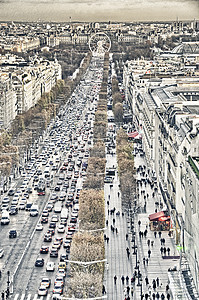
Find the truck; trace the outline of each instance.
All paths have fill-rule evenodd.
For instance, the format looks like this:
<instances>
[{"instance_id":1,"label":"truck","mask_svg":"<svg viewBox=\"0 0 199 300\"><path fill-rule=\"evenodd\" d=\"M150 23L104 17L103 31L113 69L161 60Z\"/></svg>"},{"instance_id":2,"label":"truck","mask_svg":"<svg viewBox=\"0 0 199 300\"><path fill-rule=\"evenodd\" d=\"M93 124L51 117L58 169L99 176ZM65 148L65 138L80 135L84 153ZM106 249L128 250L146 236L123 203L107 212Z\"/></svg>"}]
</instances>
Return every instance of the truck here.
<instances>
[{"instance_id":1,"label":"truck","mask_svg":"<svg viewBox=\"0 0 199 300\"><path fill-rule=\"evenodd\" d=\"M37 216L39 211L38 209L38 205L32 205L30 211L30 216Z\"/></svg>"},{"instance_id":2,"label":"truck","mask_svg":"<svg viewBox=\"0 0 199 300\"><path fill-rule=\"evenodd\" d=\"M61 212L61 216L60 223L64 225L68 224L67 223L68 215L68 209L66 208L62 208Z\"/></svg>"},{"instance_id":3,"label":"truck","mask_svg":"<svg viewBox=\"0 0 199 300\"><path fill-rule=\"evenodd\" d=\"M2 214L1 221L1 225L8 225L10 222L9 212L7 211L3 211Z\"/></svg>"}]
</instances>

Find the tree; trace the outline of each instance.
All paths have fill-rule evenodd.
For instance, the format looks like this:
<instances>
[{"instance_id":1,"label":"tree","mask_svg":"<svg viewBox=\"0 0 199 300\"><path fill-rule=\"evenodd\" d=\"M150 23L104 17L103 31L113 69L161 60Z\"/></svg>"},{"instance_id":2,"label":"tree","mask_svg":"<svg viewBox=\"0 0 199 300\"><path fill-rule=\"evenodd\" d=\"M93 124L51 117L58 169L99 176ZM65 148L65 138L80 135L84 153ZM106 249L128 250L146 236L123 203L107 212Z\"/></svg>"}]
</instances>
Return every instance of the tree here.
<instances>
[{"instance_id":1,"label":"tree","mask_svg":"<svg viewBox=\"0 0 199 300\"><path fill-rule=\"evenodd\" d=\"M116 103L114 107L113 108L114 118L116 122L123 122L123 107L122 103Z\"/></svg>"}]
</instances>

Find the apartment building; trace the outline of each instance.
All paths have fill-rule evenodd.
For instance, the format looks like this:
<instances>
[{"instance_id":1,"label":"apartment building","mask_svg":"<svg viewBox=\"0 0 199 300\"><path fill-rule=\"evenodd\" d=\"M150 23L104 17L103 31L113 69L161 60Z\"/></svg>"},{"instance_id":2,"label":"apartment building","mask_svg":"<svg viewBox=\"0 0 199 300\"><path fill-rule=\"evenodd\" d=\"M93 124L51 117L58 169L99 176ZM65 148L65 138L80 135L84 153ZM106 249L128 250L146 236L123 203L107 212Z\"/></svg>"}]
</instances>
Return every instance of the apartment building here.
<instances>
[{"instance_id":1,"label":"apartment building","mask_svg":"<svg viewBox=\"0 0 199 300\"><path fill-rule=\"evenodd\" d=\"M199 257L197 225L199 221L199 203L198 199L199 171L199 81L196 70L191 78L187 69L178 58L172 60L170 56L169 60L139 61L130 62L125 66L124 77L125 92L133 113L133 119L137 126L139 132L142 136L142 142L148 164L155 172L157 177L157 181L171 217L173 234L175 238L176 244L181 246L188 260L196 287L198 288L199 269L198 266Z\"/></svg>"}]
</instances>

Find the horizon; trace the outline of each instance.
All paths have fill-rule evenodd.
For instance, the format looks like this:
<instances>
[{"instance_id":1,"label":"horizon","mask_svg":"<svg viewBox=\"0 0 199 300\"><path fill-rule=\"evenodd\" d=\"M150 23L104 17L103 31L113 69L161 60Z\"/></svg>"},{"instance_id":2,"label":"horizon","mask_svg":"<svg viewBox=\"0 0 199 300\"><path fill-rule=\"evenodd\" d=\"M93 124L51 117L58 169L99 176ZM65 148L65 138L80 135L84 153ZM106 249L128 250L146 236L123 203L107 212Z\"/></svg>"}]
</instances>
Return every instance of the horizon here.
<instances>
[{"instance_id":1,"label":"horizon","mask_svg":"<svg viewBox=\"0 0 199 300\"><path fill-rule=\"evenodd\" d=\"M109 1L101 0L77 0L72 2L71 0L58 0L54 1L50 0L34 0L36 1L28 0L0 0L0 18L1 22L9 21L20 22L74 22L117 22L160 22L180 20L188 21L187 20L199 19L199 1L195 0L115 0Z\"/></svg>"}]
</instances>

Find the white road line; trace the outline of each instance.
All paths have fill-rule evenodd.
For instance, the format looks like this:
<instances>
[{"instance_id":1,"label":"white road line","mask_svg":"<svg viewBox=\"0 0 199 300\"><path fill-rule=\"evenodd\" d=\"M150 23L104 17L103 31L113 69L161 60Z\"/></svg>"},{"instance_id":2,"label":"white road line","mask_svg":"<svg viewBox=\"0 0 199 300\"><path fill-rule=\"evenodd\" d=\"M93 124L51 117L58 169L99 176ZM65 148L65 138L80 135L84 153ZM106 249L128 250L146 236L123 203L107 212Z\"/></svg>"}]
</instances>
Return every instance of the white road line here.
<instances>
[{"instance_id":1,"label":"white road line","mask_svg":"<svg viewBox=\"0 0 199 300\"><path fill-rule=\"evenodd\" d=\"M25 296L25 294L22 294L21 299L19 300L24 300Z\"/></svg>"},{"instance_id":2,"label":"white road line","mask_svg":"<svg viewBox=\"0 0 199 300\"><path fill-rule=\"evenodd\" d=\"M36 293L33 300L37 300L38 295Z\"/></svg>"},{"instance_id":3,"label":"white road line","mask_svg":"<svg viewBox=\"0 0 199 300\"><path fill-rule=\"evenodd\" d=\"M31 294L29 294L26 300L31 300Z\"/></svg>"},{"instance_id":4,"label":"white road line","mask_svg":"<svg viewBox=\"0 0 199 300\"><path fill-rule=\"evenodd\" d=\"M51 299L51 295L49 293L46 299L46 300L50 300Z\"/></svg>"},{"instance_id":5,"label":"white road line","mask_svg":"<svg viewBox=\"0 0 199 300\"><path fill-rule=\"evenodd\" d=\"M14 298L14 300L17 300L19 296L19 294L16 294Z\"/></svg>"}]
</instances>

